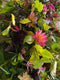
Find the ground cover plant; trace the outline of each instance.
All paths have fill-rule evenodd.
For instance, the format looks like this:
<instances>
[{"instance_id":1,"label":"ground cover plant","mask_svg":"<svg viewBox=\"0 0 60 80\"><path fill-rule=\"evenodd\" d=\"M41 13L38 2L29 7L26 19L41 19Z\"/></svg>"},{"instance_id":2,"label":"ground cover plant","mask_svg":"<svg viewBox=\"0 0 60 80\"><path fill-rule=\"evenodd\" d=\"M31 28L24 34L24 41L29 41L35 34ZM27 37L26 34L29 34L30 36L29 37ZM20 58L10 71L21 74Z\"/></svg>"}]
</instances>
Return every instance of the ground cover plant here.
<instances>
[{"instance_id":1,"label":"ground cover plant","mask_svg":"<svg viewBox=\"0 0 60 80\"><path fill-rule=\"evenodd\" d=\"M60 1L58 0L0 0L0 80L60 80Z\"/></svg>"}]
</instances>

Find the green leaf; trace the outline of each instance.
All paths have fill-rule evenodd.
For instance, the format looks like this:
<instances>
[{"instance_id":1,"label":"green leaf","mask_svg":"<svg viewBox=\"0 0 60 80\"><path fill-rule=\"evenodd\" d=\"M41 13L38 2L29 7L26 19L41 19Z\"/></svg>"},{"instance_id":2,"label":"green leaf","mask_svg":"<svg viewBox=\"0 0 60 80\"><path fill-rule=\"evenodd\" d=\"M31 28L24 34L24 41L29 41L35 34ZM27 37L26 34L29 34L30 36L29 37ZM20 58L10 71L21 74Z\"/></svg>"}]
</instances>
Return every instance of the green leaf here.
<instances>
[{"instance_id":1,"label":"green leaf","mask_svg":"<svg viewBox=\"0 0 60 80\"><path fill-rule=\"evenodd\" d=\"M18 60L20 61L24 61L22 60L20 55L18 55Z\"/></svg>"},{"instance_id":2,"label":"green leaf","mask_svg":"<svg viewBox=\"0 0 60 80\"><path fill-rule=\"evenodd\" d=\"M5 70L5 69L0 66L0 69L4 71L6 74L11 74L9 73Z\"/></svg>"},{"instance_id":3,"label":"green leaf","mask_svg":"<svg viewBox=\"0 0 60 80\"><path fill-rule=\"evenodd\" d=\"M44 57L43 59L42 57L40 61L44 63L51 63L51 60L47 58Z\"/></svg>"},{"instance_id":4,"label":"green leaf","mask_svg":"<svg viewBox=\"0 0 60 80\"><path fill-rule=\"evenodd\" d=\"M58 30L59 31L60 33L60 30Z\"/></svg>"},{"instance_id":5,"label":"green leaf","mask_svg":"<svg viewBox=\"0 0 60 80\"><path fill-rule=\"evenodd\" d=\"M40 56L52 59L54 57L52 55L48 50L44 49L39 45L35 45L34 47L35 47L38 53L39 56L40 54Z\"/></svg>"},{"instance_id":6,"label":"green leaf","mask_svg":"<svg viewBox=\"0 0 60 80\"><path fill-rule=\"evenodd\" d=\"M13 1L9 1L7 2L5 7L0 9L0 14L4 13L4 14L8 12L11 12L14 8L13 4L14 6L14 2Z\"/></svg>"},{"instance_id":7,"label":"green leaf","mask_svg":"<svg viewBox=\"0 0 60 80\"><path fill-rule=\"evenodd\" d=\"M12 65L17 65L19 63L17 62L12 62Z\"/></svg>"},{"instance_id":8,"label":"green leaf","mask_svg":"<svg viewBox=\"0 0 60 80\"><path fill-rule=\"evenodd\" d=\"M43 64L39 59L35 61L34 69L35 68L36 69L42 67Z\"/></svg>"},{"instance_id":9,"label":"green leaf","mask_svg":"<svg viewBox=\"0 0 60 80\"><path fill-rule=\"evenodd\" d=\"M43 52L41 52L42 57L53 59L53 56L52 55L48 50L44 49Z\"/></svg>"},{"instance_id":10,"label":"green leaf","mask_svg":"<svg viewBox=\"0 0 60 80\"><path fill-rule=\"evenodd\" d=\"M25 24L30 23L28 22L32 22L27 18L19 21L21 22L19 23Z\"/></svg>"},{"instance_id":11,"label":"green leaf","mask_svg":"<svg viewBox=\"0 0 60 80\"><path fill-rule=\"evenodd\" d=\"M38 1L40 0L35 0L35 8L39 11L37 12L42 12L43 8L43 4Z\"/></svg>"},{"instance_id":12,"label":"green leaf","mask_svg":"<svg viewBox=\"0 0 60 80\"><path fill-rule=\"evenodd\" d=\"M18 63L16 57L13 62L12 60L12 65L17 65Z\"/></svg>"},{"instance_id":13,"label":"green leaf","mask_svg":"<svg viewBox=\"0 0 60 80\"><path fill-rule=\"evenodd\" d=\"M41 53L43 50L43 48L39 45L36 44L34 47L36 48L37 52Z\"/></svg>"},{"instance_id":14,"label":"green leaf","mask_svg":"<svg viewBox=\"0 0 60 80\"><path fill-rule=\"evenodd\" d=\"M34 50L29 60L30 63L34 65L35 65L35 62L38 58L39 60L39 56L38 55Z\"/></svg>"},{"instance_id":15,"label":"green leaf","mask_svg":"<svg viewBox=\"0 0 60 80\"><path fill-rule=\"evenodd\" d=\"M45 31L48 31L50 26L48 26L45 22L43 25Z\"/></svg>"},{"instance_id":16,"label":"green leaf","mask_svg":"<svg viewBox=\"0 0 60 80\"><path fill-rule=\"evenodd\" d=\"M31 35L27 35L24 40L24 43L27 42L25 43L32 44L34 40Z\"/></svg>"},{"instance_id":17,"label":"green leaf","mask_svg":"<svg viewBox=\"0 0 60 80\"><path fill-rule=\"evenodd\" d=\"M12 23L15 27L15 18L14 14L11 14L12 18Z\"/></svg>"},{"instance_id":18,"label":"green leaf","mask_svg":"<svg viewBox=\"0 0 60 80\"><path fill-rule=\"evenodd\" d=\"M45 70L44 75L41 73L40 72L40 76L43 78L44 76L44 79L41 80L45 80L45 78L47 76L47 72ZM50 80L48 79L46 79L46 80Z\"/></svg>"},{"instance_id":19,"label":"green leaf","mask_svg":"<svg viewBox=\"0 0 60 80\"><path fill-rule=\"evenodd\" d=\"M33 48L32 54L29 60L30 63L33 64L35 69L36 69L42 66L42 63L51 63L51 62L53 58L52 54L47 50L45 48L44 50L42 46L41 48L41 46L36 44ZM40 57L40 56L42 56L41 60Z\"/></svg>"},{"instance_id":20,"label":"green leaf","mask_svg":"<svg viewBox=\"0 0 60 80\"><path fill-rule=\"evenodd\" d=\"M22 7L24 3L24 2L19 0L18 2L18 0L16 1L17 3L18 4Z\"/></svg>"},{"instance_id":21,"label":"green leaf","mask_svg":"<svg viewBox=\"0 0 60 80\"><path fill-rule=\"evenodd\" d=\"M3 36L9 35L8 34L10 30L11 26L9 25L2 33Z\"/></svg>"},{"instance_id":22,"label":"green leaf","mask_svg":"<svg viewBox=\"0 0 60 80\"><path fill-rule=\"evenodd\" d=\"M56 43L54 43L54 45L53 43L51 47L52 49L53 50L59 52L60 50L60 44Z\"/></svg>"},{"instance_id":23,"label":"green leaf","mask_svg":"<svg viewBox=\"0 0 60 80\"><path fill-rule=\"evenodd\" d=\"M0 14L4 13L4 14L9 12L13 10L15 8L11 7L8 7L6 6L2 9L0 9Z\"/></svg>"},{"instance_id":24,"label":"green leaf","mask_svg":"<svg viewBox=\"0 0 60 80\"><path fill-rule=\"evenodd\" d=\"M43 26L43 22L44 23L42 18L41 17L38 21L38 25L39 27Z\"/></svg>"},{"instance_id":25,"label":"green leaf","mask_svg":"<svg viewBox=\"0 0 60 80\"><path fill-rule=\"evenodd\" d=\"M13 1L9 1L5 4L10 7L14 5L14 2Z\"/></svg>"}]
</instances>

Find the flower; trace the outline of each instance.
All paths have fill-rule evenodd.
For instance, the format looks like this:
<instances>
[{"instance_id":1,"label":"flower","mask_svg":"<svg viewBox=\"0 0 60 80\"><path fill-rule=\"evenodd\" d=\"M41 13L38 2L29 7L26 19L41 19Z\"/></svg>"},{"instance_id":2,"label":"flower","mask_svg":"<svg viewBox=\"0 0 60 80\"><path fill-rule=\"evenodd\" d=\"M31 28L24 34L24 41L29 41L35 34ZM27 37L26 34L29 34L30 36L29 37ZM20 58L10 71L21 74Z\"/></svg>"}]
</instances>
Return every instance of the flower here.
<instances>
[{"instance_id":1,"label":"flower","mask_svg":"<svg viewBox=\"0 0 60 80\"><path fill-rule=\"evenodd\" d=\"M30 64L30 62L27 62L26 67L27 65L27 74L29 71L29 66L33 64ZM30 67L32 73L32 71L33 67Z\"/></svg>"},{"instance_id":2,"label":"flower","mask_svg":"<svg viewBox=\"0 0 60 80\"><path fill-rule=\"evenodd\" d=\"M42 68L39 68L38 74L39 74L41 70L42 74L44 74L44 71L42 71L46 69L44 67L40 67Z\"/></svg>"},{"instance_id":3,"label":"flower","mask_svg":"<svg viewBox=\"0 0 60 80\"><path fill-rule=\"evenodd\" d=\"M43 7L43 11L47 11L47 7L44 3Z\"/></svg>"},{"instance_id":4,"label":"flower","mask_svg":"<svg viewBox=\"0 0 60 80\"><path fill-rule=\"evenodd\" d=\"M41 46L45 46L45 42L47 41L47 35L44 34L46 33L42 33L42 30L34 32L36 33L36 35L32 35L33 38L37 41L38 41L39 45Z\"/></svg>"},{"instance_id":5,"label":"flower","mask_svg":"<svg viewBox=\"0 0 60 80\"><path fill-rule=\"evenodd\" d=\"M38 18L36 17L34 12L30 12L32 13L28 16L28 19L32 22L30 22L25 26L34 27L34 25L35 25Z\"/></svg>"},{"instance_id":6,"label":"flower","mask_svg":"<svg viewBox=\"0 0 60 80\"><path fill-rule=\"evenodd\" d=\"M18 76L19 79L22 80L33 80L27 73L26 71L24 74L23 72L23 77L19 75Z\"/></svg>"},{"instance_id":7,"label":"flower","mask_svg":"<svg viewBox=\"0 0 60 80\"><path fill-rule=\"evenodd\" d=\"M50 3L47 5L48 10L50 8L53 10L55 10L54 5Z\"/></svg>"},{"instance_id":8,"label":"flower","mask_svg":"<svg viewBox=\"0 0 60 80\"><path fill-rule=\"evenodd\" d=\"M21 55L20 55L22 60L24 60L24 57Z\"/></svg>"},{"instance_id":9,"label":"flower","mask_svg":"<svg viewBox=\"0 0 60 80\"><path fill-rule=\"evenodd\" d=\"M27 67L27 72L29 72L29 67L30 63L28 61L26 65Z\"/></svg>"}]
</instances>

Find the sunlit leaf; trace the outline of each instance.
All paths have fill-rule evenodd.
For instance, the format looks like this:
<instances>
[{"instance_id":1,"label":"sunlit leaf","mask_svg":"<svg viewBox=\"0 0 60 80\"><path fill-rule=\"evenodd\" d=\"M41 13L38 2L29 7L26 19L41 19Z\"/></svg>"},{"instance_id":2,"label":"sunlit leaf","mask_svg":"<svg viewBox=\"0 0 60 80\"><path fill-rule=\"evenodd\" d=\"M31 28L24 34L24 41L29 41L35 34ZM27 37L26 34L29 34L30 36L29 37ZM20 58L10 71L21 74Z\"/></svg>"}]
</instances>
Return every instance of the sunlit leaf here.
<instances>
[{"instance_id":1,"label":"sunlit leaf","mask_svg":"<svg viewBox=\"0 0 60 80\"><path fill-rule=\"evenodd\" d=\"M51 53L46 49L43 49L40 45L36 45L33 47L35 47L37 51L37 53L38 51L40 56L48 58L53 59L53 57Z\"/></svg>"},{"instance_id":2,"label":"sunlit leaf","mask_svg":"<svg viewBox=\"0 0 60 80\"><path fill-rule=\"evenodd\" d=\"M27 35L24 40L24 43L27 42L25 43L32 44L34 40L31 35Z\"/></svg>"},{"instance_id":3,"label":"sunlit leaf","mask_svg":"<svg viewBox=\"0 0 60 80\"><path fill-rule=\"evenodd\" d=\"M44 57L43 59L42 57L40 61L46 63L51 63L51 60L47 58Z\"/></svg>"},{"instance_id":4,"label":"sunlit leaf","mask_svg":"<svg viewBox=\"0 0 60 80\"><path fill-rule=\"evenodd\" d=\"M35 8L39 11L37 12L42 12L43 8L43 4L38 1L40 0L35 0Z\"/></svg>"},{"instance_id":5,"label":"sunlit leaf","mask_svg":"<svg viewBox=\"0 0 60 80\"><path fill-rule=\"evenodd\" d=\"M10 30L11 26L10 25L3 31L2 32L3 37L4 36L8 35L8 34Z\"/></svg>"},{"instance_id":6,"label":"sunlit leaf","mask_svg":"<svg viewBox=\"0 0 60 80\"><path fill-rule=\"evenodd\" d=\"M38 67L42 67L43 63L51 63L51 62L53 58L52 54L46 49L42 49L44 48L42 47L41 46L36 44L33 48L34 48L32 52L32 54L29 60L30 63L33 64L35 69L40 68ZM40 57L41 55L41 59Z\"/></svg>"},{"instance_id":7,"label":"sunlit leaf","mask_svg":"<svg viewBox=\"0 0 60 80\"><path fill-rule=\"evenodd\" d=\"M24 61L22 60L20 55L18 55L18 60L20 61Z\"/></svg>"},{"instance_id":8,"label":"sunlit leaf","mask_svg":"<svg viewBox=\"0 0 60 80\"><path fill-rule=\"evenodd\" d=\"M45 22L43 25L45 31L49 31L48 30L50 26L48 26Z\"/></svg>"},{"instance_id":9,"label":"sunlit leaf","mask_svg":"<svg viewBox=\"0 0 60 80\"><path fill-rule=\"evenodd\" d=\"M35 8L35 5L33 3L32 6L31 12L34 12Z\"/></svg>"},{"instance_id":10,"label":"sunlit leaf","mask_svg":"<svg viewBox=\"0 0 60 80\"><path fill-rule=\"evenodd\" d=\"M30 63L34 65L35 65L35 62L38 58L39 60L39 56L38 55L34 50L29 60Z\"/></svg>"},{"instance_id":11,"label":"sunlit leaf","mask_svg":"<svg viewBox=\"0 0 60 80\"><path fill-rule=\"evenodd\" d=\"M43 48L39 45L36 44L34 47L36 48L37 52L43 52Z\"/></svg>"},{"instance_id":12,"label":"sunlit leaf","mask_svg":"<svg viewBox=\"0 0 60 80\"><path fill-rule=\"evenodd\" d=\"M12 14L11 13L12 19L12 23L15 27L15 16Z\"/></svg>"},{"instance_id":13,"label":"sunlit leaf","mask_svg":"<svg viewBox=\"0 0 60 80\"><path fill-rule=\"evenodd\" d=\"M44 57L48 58L53 59L53 56L52 55L48 50L44 49L42 53L41 51L41 55Z\"/></svg>"},{"instance_id":14,"label":"sunlit leaf","mask_svg":"<svg viewBox=\"0 0 60 80\"><path fill-rule=\"evenodd\" d=\"M17 65L19 63L17 62L12 62L12 65Z\"/></svg>"},{"instance_id":15,"label":"sunlit leaf","mask_svg":"<svg viewBox=\"0 0 60 80\"><path fill-rule=\"evenodd\" d=\"M32 22L27 18L19 21L21 22L19 23L25 24L30 23L28 22Z\"/></svg>"},{"instance_id":16,"label":"sunlit leaf","mask_svg":"<svg viewBox=\"0 0 60 80\"><path fill-rule=\"evenodd\" d=\"M42 67L43 64L42 63L38 58L35 62L34 68L36 69Z\"/></svg>"}]
</instances>

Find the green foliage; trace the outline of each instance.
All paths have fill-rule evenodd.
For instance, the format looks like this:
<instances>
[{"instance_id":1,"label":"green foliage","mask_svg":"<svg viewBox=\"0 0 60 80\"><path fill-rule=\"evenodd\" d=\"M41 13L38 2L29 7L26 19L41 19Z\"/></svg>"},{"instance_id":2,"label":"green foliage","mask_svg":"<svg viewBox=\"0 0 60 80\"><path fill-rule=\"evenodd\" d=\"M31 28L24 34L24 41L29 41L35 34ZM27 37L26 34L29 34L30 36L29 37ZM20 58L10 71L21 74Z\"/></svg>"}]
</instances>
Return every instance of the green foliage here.
<instances>
[{"instance_id":1,"label":"green foliage","mask_svg":"<svg viewBox=\"0 0 60 80\"><path fill-rule=\"evenodd\" d=\"M32 22L27 18L19 21L21 22L19 23L25 24L30 23L28 22Z\"/></svg>"},{"instance_id":2,"label":"green foliage","mask_svg":"<svg viewBox=\"0 0 60 80\"><path fill-rule=\"evenodd\" d=\"M54 45L53 43L51 47L52 49L53 50L59 52L60 50L60 44L58 43L54 43Z\"/></svg>"},{"instance_id":3,"label":"green foliage","mask_svg":"<svg viewBox=\"0 0 60 80\"><path fill-rule=\"evenodd\" d=\"M49 1L51 0L11 0L7 1L3 9L1 6L2 4L2 0L0 0L0 15L2 15L0 19L1 19L0 22L0 74L1 72L0 76L1 80L18 80L18 78L16 78L19 74L22 75L24 71L25 72L26 72L29 66L29 69L32 67L33 69L38 70L42 67L45 68L44 70L43 68L44 74L42 74L42 70L40 71L40 75L42 78L42 80L55 80L51 78L50 73L51 70L53 66L55 61L57 61L58 65L57 63L57 70L59 73L60 69L60 61L59 61L60 56L59 52L60 54L60 29L58 30L54 29L57 27L58 28L60 27L55 26L55 23L60 20L59 18L60 12L59 14L60 8L59 10L60 3L55 6L52 1L52 3ZM53 9L50 10L50 6L46 12L43 8L45 3L46 6L45 9L49 3L50 3L54 5L55 9L55 11L51 10ZM35 36L35 41L32 37L33 34L36 34L37 29L38 31L42 30L42 34L40 35L37 34L37 36ZM47 35L47 40L45 44L46 44L46 45L42 47L38 42L38 40L41 41L41 43L42 45L44 41L45 43L45 38ZM46 64L51 63L50 66L44 67L43 67L43 63ZM58 15L59 16L55 17L57 15L52 16L52 13L58 13ZM29 70L29 74L33 73L34 70L32 70L32 72ZM26 65L28 61L29 62L31 63L27 65ZM57 53L58 53L58 56L54 55ZM29 28L29 26L31 23L32 25ZM12 22L11 19L11 14L12 16ZM45 36L46 35L44 38L44 32L45 34L46 32ZM32 11L34 13L31 15ZM22 60L22 56L23 58L25 60ZM54 28L50 28L50 26L52 27ZM29 19L30 17L32 18L30 19ZM38 36L38 39L36 37ZM26 32L27 34L24 33ZM55 39L56 41L53 40ZM10 75L9 73L10 70ZM57 30L57 34L56 32ZM29 18L28 17L29 15ZM53 53L55 54L52 54Z\"/></svg>"},{"instance_id":4,"label":"green foliage","mask_svg":"<svg viewBox=\"0 0 60 80\"><path fill-rule=\"evenodd\" d=\"M31 35L27 35L24 40L24 43L27 42L25 43L32 44L34 40Z\"/></svg>"},{"instance_id":5,"label":"green foliage","mask_svg":"<svg viewBox=\"0 0 60 80\"><path fill-rule=\"evenodd\" d=\"M51 61L51 60L45 57L43 59L42 57L40 61L46 63L50 63Z\"/></svg>"},{"instance_id":6,"label":"green foliage","mask_svg":"<svg viewBox=\"0 0 60 80\"><path fill-rule=\"evenodd\" d=\"M11 43L11 38L7 36L4 36L0 35L0 43L6 42L7 43Z\"/></svg>"},{"instance_id":7,"label":"green foliage","mask_svg":"<svg viewBox=\"0 0 60 80\"><path fill-rule=\"evenodd\" d=\"M43 19L41 17L38 21L38 26L40 27L41 26L42 28L44 21L43 23Z\"/></svg>"},{"instance_id":8,"label":"green foliage","mask_svg":"<svg viewBox=\"0 0 60 80\"><path fill-rule=\"evenodd\" d=\"M45 31L49 31L48 30L50 26L48 26L45 22L43 25Z\"/></svg>"},{"instance_id":9,"label":"green foliage","mask_svg":"<svg viewBox=\"0 0 60 80\"><path fill-rule=\"evenodd\" d=\"M35 8L39 11L37 12L42 12L43 8L43 4L38 1L40 0L35 0ZM38 5L37 6L37 4L38 4Z\"/></svg>"},{"instance_id":10,"label":"green foliage","mask_svg":"<svg viewBox=\"0 0 60 80\"><path fill-rule=\"evenodd\" d=\"M42 56L49 59L53 59L53 56L52 55L48 50L44 49L41 53Z\"/></svg>"},{"instance_id":11,"label":"green foliage","mask_svg":"<svg viewBox=\"0 0 60 80\"><path fill-rule=\"evenodd\" d=\"M4 36L8 35L11 27L10 25L6 28L8 29L6 29L3 31L2 32L3 37Z\"/></svg>"},{"instance_id":12,"label":"green foliage","mask_svg":"<svg viewBox=\"0 0 60 80\"><path fill-rule=\"evenodd\" d=\"M0 0L0 8L2 4L2 1Z\"/></svg>"},{"instance_id":13,"label":"green foliage","mask_svg":"<svg viewBox=\"0 0 60 80\"><path fill-rule=\"evenodd\" d=\"M58 12L59 10L60 12L60 7L59 9L60 5L60 3L58 3L56 7Z\"/></svg>"},{"instance_id":14,"label":"green foliage","mask_svg":"<svg viewBox=\"0 0 60 80\"><path fill-rule=\"evenodd\" d=\"M24 3L25 2L23 2L20 0L21 1L16 1L17 3L18 4L22 7Z\"/></svg>"},{"instance_id":15,"label":"green foliage","mask_svg":"<svg viewBox=\"0 0 60 80\"><path fill-rule=\"evenodd\" d=\"M49 21L46 20L41 17L38 21L38 26L45 30L46 31L48 31L50 27L50 26L46 24L49 24Z\"/></svg>"},{"instance_id":16,"label":"green foliage","mask_svg":"<svg viewBox=\"0 0 60 80\"><path fill-rule=\"evenodd\" d=\"M42 67L43 64L41 63L51 63L51 62L53 58L52 54L47 50L42 48L40 45L36 45L34 46L36 50L33 50L32 54L30 58L29 62L34 65L35 70L36 69L40 67ZM42 58L41 59L38 57L42 56Z\"/></svg>"},{"instance_id":17,"label":"green foliage","mask_svg":"<svg viewBox=\"0 0 60 80\"><path fill-rule=\"evenodd\" d=\"M9 73L5 70L5 69L0 66L0 69L6 73L7 74L11 74Z\"/></svg>"},{"instance_id":18,"label":"green foliage","mask_svg":"<svg viewBox=\"0 0 60 80\"><path fill-rule=\"evenodd\" d=\"M5 14L12 11L14 8L13 4L14 6L14 2L13 1L9 1L8 4L7 2L5 7L0 9L0 14L3 14L1 13Z\"/></svg>"},{"instance_id":19,"label":"green foliage","mask_svg":"<svg viewBox=\"0 0 60 80\"><path fill-rule=\"evenodd\" d=\"M42 80L45 80L45 76L47 78L47 73L45 71L44 74L40 73L40 76L42 77ZM44 78L44 79L43 79ZM47 80L48 80L48 79Z\"/></svg>"},{"instance_id":20,"label":"green foliage","mask_svg":"<svg viewBox=\"0 0 60 80\"><path fill-rule=\"evenodd\" d=\"M36 69L42 67L42 63L40 59L37 59L35 62L34 68Z\"/></svg>"},{"instance_id":21,"label":"green foliage","mask_svg":"<svg viewBox=\"0 0 60 80\"><path fill-rule=\"evenodd\" d=\"M22 60L20 55L18 55L18 61L24 61Z\"/></svg>"},{"instance_id":22,"label":"green foliage","mask_svg":"<svg viewBox=\"0 0 60 80\"><path fill-rule=\"evenodd\" d=\"M38 53L39 51L39 55L43 57L45 57L49 59L53 59L52 53L50 53L47 49L43 49L40 45L36 45L34 46L36 49Z\"/></svg>"},{"instance_id":23,"label":"green foliage","mask_svg":"<svg viewBox=\"0 0 60 80\"><path fill-rule=\"evenodd\" d=\"M18 64L18 62L11 62L13 66L14 64L14 66Z\"/></svg>"}]
</instances>

